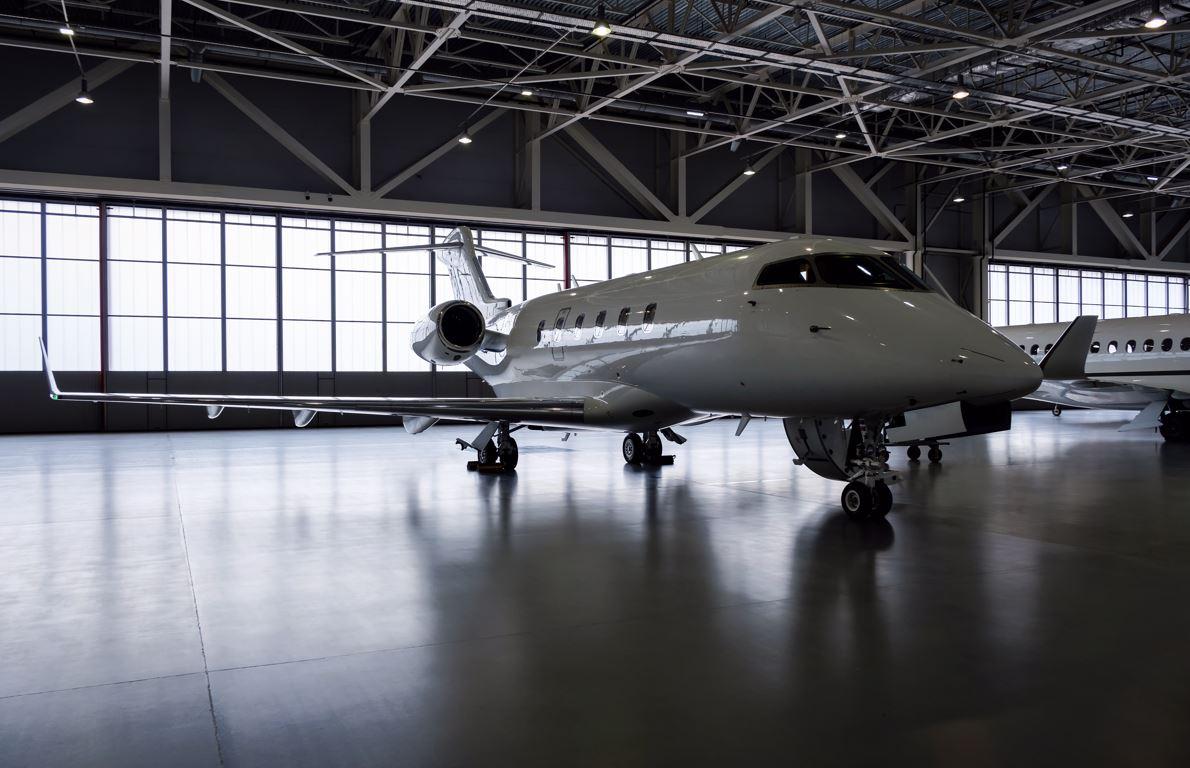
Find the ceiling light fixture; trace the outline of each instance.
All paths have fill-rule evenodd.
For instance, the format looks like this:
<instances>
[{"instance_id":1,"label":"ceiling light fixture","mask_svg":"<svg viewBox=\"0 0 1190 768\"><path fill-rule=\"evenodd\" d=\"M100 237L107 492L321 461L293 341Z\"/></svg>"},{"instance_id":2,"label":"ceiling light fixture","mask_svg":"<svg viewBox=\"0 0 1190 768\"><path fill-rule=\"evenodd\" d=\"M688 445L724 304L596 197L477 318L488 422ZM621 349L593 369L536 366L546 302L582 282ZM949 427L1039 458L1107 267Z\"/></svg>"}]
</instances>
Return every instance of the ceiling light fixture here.
<instances>
[{"instance_id":1,"label":"ceiling light fixture","mask_svg":"<svg viewBox=\"0 0 1190 768\"><path fill-rule=\"evenodd\" d=\"M1155 182L1159 180L1159 177L1151 175L1147 176L1146 175L1146 180L1150 182Z\"/></svg>"},{"instance_id":2,"label":"ceiling light fixture","mask_svg":"<svg viewBox=\"0 0 1190 768\"><path fill-rule=\"evenodd\" d=\"M957 196L951 201L954 203L961 203L965 202L966 198L962 196Z\"/></svg>"},{"instance_id":3,"label":"ceiling light fixture","mask_svg":"<svg viewBox=\"0 0 1190 768\"><path fill-rule=\"evenodd\" d=\"M469 134L465 132L458 139L458 143L465 145L470 145L473 141Z\"/></svg>"},{"instance_id":4,"label":"ceiling light fixture","mask_svg":"<svg viewBox=\"0 0 1190 768\"><path fill-rule=\"evenodd\" d=\"M75 35L74 31L69 25L65 25L60 27L58 31L64 36L71 37Z\"/></svg>"},{"instance_id":5,"label":"ceiling light fixture","mask_svg":"<svg viewBox=\"0 0 1190 768\"><path fill-rule=\"evenodd\" d=\"M841 132L836 133L834 137L837 140L842 140L846 138L847 136L846 132L839 131Z\"/></svg>"},{"instance_id":6,"label":"ceiling light fixture","mask_svg":"<svg viewBox=\"0 0 1190 768\"><path fill-rule=\"evenodd\" d=\"M1160 9L1160 0L1153 0L1150 18L1144 23L1144 27L1151 30L1159 29L1165 26L1167 22Z\"/></svg>"},{"instance_id":7,"label":"ceiling light fixture","mask_svg":"<svg viewBox=\"0 0 1190 768\"><path fill-rule=\"evenodd\" d=\"M956 100L962 100L967 98L972 94L965 88L963 76L959 74L956 88L952 94L952 97Z\"/></svg>"},{"instance_id":8,"label":"ceiling light fixture","mask_svg":"<svg viewBox=\"0 0 1190 768\"><path fill-rule=\"evenodd\" d=\"M688 116L700 118L705 116L705 112L697 110L686 110L685 112Z\"/></svg>"},{"instance_id":9,"label":"ceiling light fixture","mask_svg":"<svg viewBox=\"0 0 1190 768\"><path fill-rule=\"evenodd\" d=\"M1069 169L1069 165L1063 163L1058 165L1057 164L1056 169L1060 172L1065 171Z\"/></svg>"},{"instance_id":10,"label":"ceiling light fixture","mask_svg":"<svg viewBox=\"0 0 1190 768\"><path fill-rule=\"evenodd\" d=\"M521 96L528 97L533 96L534 92L530 89L526 88L521 90Z\"/></svg>"},{"instance_id":11,"label":"ceiling light fixture","mask_svg":"<svg viewBox=\"0 0 1190 768\"><path fill-rule=\"evenodd\" d=\"M1131 211L1127 211L1122 214L1122 218L1132 218L1135 214Z\"/></svg>"},{"instance_id":12,"label":"ceiling light fixture","mask_svg":"<svg viewBox=\"0 0 1190 768\"><path fill-rule=\"evenodd\" d=\"M86 79L84 77L81 82L81 92L76 96L75 101L80 104L89 105L95 103L89 93Z\"/></svg>"},{"instance_id":13,"label":"ceiling light fixture","mask_svg":"<svg viewBox=\"0 0 1190 768\"><path fill-rule=\"evenodd\" d=\"M756 170L752 166L750 162L743 171L743 175L747 176L751 176L756 174Z\"/></svg>"},{"instance_id":14,"label":"ceiling light fixture","mask_svg":"<svg viewBox=\"0 0 1190 768\"><path fill-rule=\"evenodd\" d=\"M591 34L597 37L603 38L611 35L612 31L611 24L607 21L604 6L601 2L598 7L596 20L592 29Z\"/></svg>"}]
</instances>

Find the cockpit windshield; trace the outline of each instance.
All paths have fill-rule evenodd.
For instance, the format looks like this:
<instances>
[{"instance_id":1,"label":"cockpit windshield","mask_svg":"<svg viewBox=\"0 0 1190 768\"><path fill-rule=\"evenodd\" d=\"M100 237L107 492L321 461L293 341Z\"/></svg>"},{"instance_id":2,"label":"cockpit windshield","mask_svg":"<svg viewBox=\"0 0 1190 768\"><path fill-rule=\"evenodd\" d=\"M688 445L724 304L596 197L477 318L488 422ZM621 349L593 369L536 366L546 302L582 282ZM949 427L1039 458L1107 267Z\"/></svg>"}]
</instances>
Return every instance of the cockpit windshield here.
<instances>
[{"instance_id":1,"label":"cockpit windshield","mask_svg":"<svg viewBox=\"0 0 1190 768\"><path fill-rule=\"evenodd\" d=\"M756 284L757 288L768 287L809 285L829 285L845 287L889 288L903 290L929 291L928 286L916 275L904 266L894 256L883 255L822 253L807 257L796 257L773 262L763 267L757 278Z\"/></svg>"}]
</instances>

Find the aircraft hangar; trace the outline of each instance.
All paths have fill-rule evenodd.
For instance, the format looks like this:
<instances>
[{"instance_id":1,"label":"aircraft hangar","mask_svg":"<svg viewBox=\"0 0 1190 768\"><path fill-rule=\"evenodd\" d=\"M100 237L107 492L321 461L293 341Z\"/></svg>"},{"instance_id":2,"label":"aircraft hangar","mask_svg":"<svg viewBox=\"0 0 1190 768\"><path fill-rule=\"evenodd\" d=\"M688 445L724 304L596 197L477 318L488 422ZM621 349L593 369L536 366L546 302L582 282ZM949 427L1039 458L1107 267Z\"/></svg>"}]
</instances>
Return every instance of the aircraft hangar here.
<instances>
[{"instance_id":1,"label":"aircraft hangar","mask_svg":"<svg viewBox=\"0 0 1190 768\"><path fill-rule=\"evenodd\" d=\"M11 0L0 16L0 766L1189 765L1190 523L1190 3L1106 0Z\"/></svg>"}]
</instances>

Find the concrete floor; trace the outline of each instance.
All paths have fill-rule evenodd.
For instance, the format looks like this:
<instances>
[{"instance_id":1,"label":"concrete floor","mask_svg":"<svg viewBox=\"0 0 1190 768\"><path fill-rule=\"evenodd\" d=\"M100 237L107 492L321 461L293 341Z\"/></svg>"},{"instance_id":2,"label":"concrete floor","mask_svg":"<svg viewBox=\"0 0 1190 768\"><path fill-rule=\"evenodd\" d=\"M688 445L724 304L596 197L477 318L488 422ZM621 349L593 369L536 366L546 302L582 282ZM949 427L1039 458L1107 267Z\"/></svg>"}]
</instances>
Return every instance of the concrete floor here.
<instances>
[{"instance_id":1,"label":"concrete floor","mask_svg":"<svg viewBox=\"0 0 1190 768\"><path fill-rule=\"evenodd\" d=\"M732 422L691 429L674 467L636 472L620 463L618 436L521 433L521 468L514 478L470 475L450 441L474 429L437 428L416 438L392 428L1 438L0 453L0 765L239 766L457 766L928 765L1190 765L1190 446L1167 446L1151 433L1118 433L1120 413L1019 413L1014 431L952 444L942 465L911 468L887 523L856 527L837 510L839 487L795 466L779 423L755 423L737 440Z\"/></svg>"}]
</instances>

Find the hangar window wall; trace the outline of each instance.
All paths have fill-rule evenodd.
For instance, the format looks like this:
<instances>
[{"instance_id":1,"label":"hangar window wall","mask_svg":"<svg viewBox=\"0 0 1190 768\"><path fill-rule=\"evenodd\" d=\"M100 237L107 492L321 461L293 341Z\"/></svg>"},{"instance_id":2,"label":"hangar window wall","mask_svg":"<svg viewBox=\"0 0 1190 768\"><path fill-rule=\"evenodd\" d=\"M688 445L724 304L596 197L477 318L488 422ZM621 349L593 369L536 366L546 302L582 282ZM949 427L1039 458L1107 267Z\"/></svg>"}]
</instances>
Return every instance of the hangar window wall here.
<instances>
[{"instance_id":1,"label":"hangar window wall","mask_svg":"<svg viewBox=\"0 0 1190 768\"><path fill-rule=\"evenodd\" d=\"M110 204L103 212L107 231L105 307L100 269L101 208L94 206L0 199L0 370L38 370L41 366L37 337L45 337L54 367L66 371L99 371L101 362L101 313L106 319L109 370L120 371L428 371L432 367L411 353L408 337L414 323L434 304L451 296L450 280L429 250L350 254L343 251L414 245L443 240L452 229L412 224ZM713 255L736 249L725 245L587 235L571 235L571 275L582 284L675 264L701 255ZM553 265L543 269L497 258L484 258L484 268L494 293L517 302L556 291L565 280L562 233L475 230L479 243Z\"/></svg>"},{"instance_id":2,"label":"hangar window wall","mask_svg":"<svg viewBox=\"0 0 1190 768\"><path fill-rule=\"evenodd\" d=\"M1093 314L1105 319L1187 312L1188 278L1183 275L1123 272L1011 264L990 264L989 269L989 322L994 326L1014 325L1068 321L1082 314Z\"/></svg>"}]
</instances>

